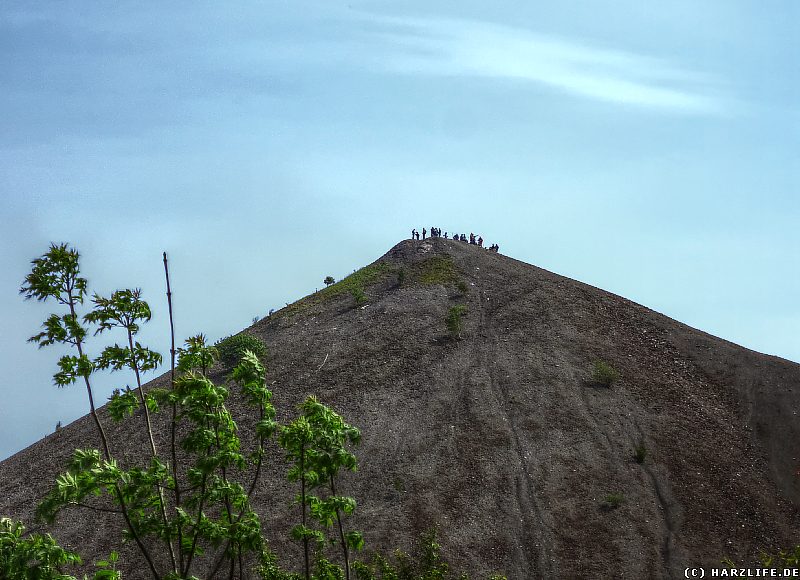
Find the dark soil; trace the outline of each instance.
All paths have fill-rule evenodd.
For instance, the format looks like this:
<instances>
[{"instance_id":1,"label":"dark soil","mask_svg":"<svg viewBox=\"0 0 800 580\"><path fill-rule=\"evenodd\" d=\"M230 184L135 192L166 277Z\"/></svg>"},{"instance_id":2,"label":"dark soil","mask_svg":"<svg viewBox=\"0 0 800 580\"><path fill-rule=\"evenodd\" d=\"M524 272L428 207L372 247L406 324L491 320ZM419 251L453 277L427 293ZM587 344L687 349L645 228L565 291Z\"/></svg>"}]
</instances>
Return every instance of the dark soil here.
<instances>
[{"instance_id":1,"label":"dark soil","mask_svg":"<svg viewBox=\"0 0 800 580\"><path fill-rule=\"evenodd\" d=\"M356 308L346 281L283 309L247 329L267 343L270 379L280 420L288 420L306 394L315 394L363 431L358 472L346 478L343 489L360 503L353 524L364 532L369 549L408 548L412 539L434 524L439 524L444 553L455 565L479 577L498 570L512 578L682 578L685 566L718 566L723 556L747 564L763 549L772 551L798 543L800 488L798 484L800 364L760 354L698 331L618 296L465 243L438 239L401 242L360 276L369 301ZM0 514L20 518L34 528L33 510L75 447L98 446L93 423L87 416L0 463ZM50 530L62 544L79 550L88 562L109 554L120 524L76 508L65 513ZM286 563L300 561L300 550L285 538L297 515L288 507L295 490L268 475L254 499L269 539ZM113 449L124 463L148 447L135 419L112 427L107 416ZM469 307L461 339L451 338L444 322L449 309L458 303ZM605 360L619 372L620 379L608 388L591 382L593 363ZM122 554L131 578L139 577L132 552ZM269 458L276 474L286 472L277 451ZM633 457L638 446L647 448L643 464ZM166 442L166 424L160 424L160 437ZM240 422L246 440L249 422Z\"/></svg>"}]
</instances>

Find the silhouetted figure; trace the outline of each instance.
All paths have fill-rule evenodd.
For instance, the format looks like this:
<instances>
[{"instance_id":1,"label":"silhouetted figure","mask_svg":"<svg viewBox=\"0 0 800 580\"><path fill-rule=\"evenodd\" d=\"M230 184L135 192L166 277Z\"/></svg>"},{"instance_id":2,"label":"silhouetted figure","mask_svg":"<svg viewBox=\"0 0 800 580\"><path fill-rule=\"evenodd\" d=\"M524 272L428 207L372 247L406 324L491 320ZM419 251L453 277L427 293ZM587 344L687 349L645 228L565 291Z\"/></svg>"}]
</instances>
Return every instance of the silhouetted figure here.
<instances>
[{"instance_id":1,"label":"silhouetted figure","mask_svg":"<svg viewBox=\"0 0 800 580\"><path fill-rule=\"evenodd\" d=\"M469 243L473 245L477 242L475 242L475 237L473 233L470 233L469 238Z\"/></svg>"},{"instance_id":2,"label":"silhouetted figure","mask_svg":"<svg viewBox=\"0 0 800 580\"><path fill-rule=\"evenodd\" d=\"M425 240L426 238L427 231L424 227L422 231L422 239Z\"/></svg>"},{"instance_id":3,"label":"silhouetted figure","mask_svg":"<svg viewBox=\"0 0 800 580\"><path fill-rule=\"evenodd\" d=\"M417 232L415 231L416 240L418 241L420 240L420 236L419 232Z\"/></svg>"},{"instance_id":4,"label":"silhouetted figure","mask_svg":"<svg viewBox=\"0 0 800 580\"><path fill-rule=\"evenodd\" d=\"M448 239L448 233L446 230L444 233L444 239Z\"/></svg>"},{"instance_id":5,"label":"silhouetted figure","mask_svg":"<svg viewBox=\"0 0 800 580\"><path fill-rule=\"evenodd\" d=\"M465 234L461 234L460 237L460 241L465 242L467 242L467 239Z\"/></svg>"},{"instance_id":6,"label":"silhouetted figure","mask_svg":"<svg viewBox=\"0 0 800 580\"><path fill-rule=\"evenodd\" d=\"M477 241L479 246L482 247L483 242L483 238L481 237L479 237Z\"/></svg>"},{"instance_id":7,"label":"silhouetted figure","mask_svg":"<svg viewBox=\"0 0 800 580\"><path fill-rule=\"evenodd\" d=\"M411 231L411 238L413 241L416 237L416 231L417 230L413 229Z\"/></svg>"}]
</instances>

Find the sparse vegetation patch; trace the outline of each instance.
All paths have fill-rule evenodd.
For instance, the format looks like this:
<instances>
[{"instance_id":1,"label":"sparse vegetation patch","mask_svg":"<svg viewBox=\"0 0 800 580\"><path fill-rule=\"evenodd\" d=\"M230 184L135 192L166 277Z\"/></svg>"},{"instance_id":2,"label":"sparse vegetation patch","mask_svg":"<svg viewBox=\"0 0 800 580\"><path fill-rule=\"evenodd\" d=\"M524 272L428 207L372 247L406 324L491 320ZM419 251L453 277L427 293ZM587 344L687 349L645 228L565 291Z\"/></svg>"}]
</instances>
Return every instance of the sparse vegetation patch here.
<instances>
[{"instance_id":1,"label":"sparse vegetation patch","mask_svg":"<svg viewBox=\"0 0 800 580\"><path fill-rule=\"evenodd\" d=\"M435 527L423 534L414 552L410 555L399 550L395 551L392 558L388 558L376 553L369 562L357 562L353 567L357 580L392 580L397 579L420 580L469 580L469 576L452 571L450 565L441 555L441 547L438 541L437 532ZM506 580L505 576L495 574L488 577L488 580Z\"/></svg>"},{"instance_id":2,"label":"sparse vegetation patch","mask_svg":"<svg viewBox=\"0 0 800 580\"><path fill-rule=\"evenodd\" d=\"M452 259L448 256L435 256L426 260L419 265L418 281L424 285L442 285L457 284L461 279L456 269Z\"/></svg>"},{"instance_id":3,"label":"sparse vegetation patch","mask_svg":"<svg viewBox=\"0 0 800 580\"><path fill-rule=\"evenodd\" d=\"M338 282L332 283L318 292L288 305L276 314L281 315L294 315L305 311L314 306L332 298L348 294L355 297L354 291L360 289L362 293L370 286L376 283L393 272L395 268L384 262L379 262L365 267L344 278Z\"/></svg>"},{"instance_id":4,"label":"sparse vegetation patch","mask_svg":"<svg viewBox=\"0 0 800 580\"><path fill-rule=\"evenodd\" d=\"M356 306L362 305L367 302L367 297L362 287L356 286L351 289L351 294L353 297Z\"/></svg>"},{"instance_id":5,"label":"sparse vegetation patch","mask_svg":"<svg viewBox=\"0 0 800 580\"><path fill-rule=\"evenodd\" d=\"M616 369L606 362L604 361L595 361L592 376L592 380L596 383L606 387L611 387L619 378L619 374Z\"/></svg>"},{"instance_id":6,"label":"sparse vegetation patch","mask_svg":"<svg viewBox=\"0 0 800 580\"><path fill-rule=\"evenodd\" d=\"M606 495L601 503L601 508L606 511L610 511L618 508L624 503L625 499L624 495L621 493L612 493L607 495Z\"/></svg>"}]
</instances>

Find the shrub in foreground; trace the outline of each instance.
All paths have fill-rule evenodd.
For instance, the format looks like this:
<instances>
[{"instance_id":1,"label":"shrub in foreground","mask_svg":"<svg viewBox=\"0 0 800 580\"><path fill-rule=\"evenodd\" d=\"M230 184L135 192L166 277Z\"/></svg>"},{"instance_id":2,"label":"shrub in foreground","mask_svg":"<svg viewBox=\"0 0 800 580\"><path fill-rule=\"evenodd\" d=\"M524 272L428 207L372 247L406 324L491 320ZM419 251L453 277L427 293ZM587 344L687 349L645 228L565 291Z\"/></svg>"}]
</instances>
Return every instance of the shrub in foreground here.
<instances>
[{"instance_id":1,"label":"shrub in foreground","mask_svg":"<svg viewBox=\"0 0 800 580\"><path fill-rule=\"evenodd\" d=\"M31 578L38 578L70 580L74 577L63 574L63 568L69 565L80 564L81 560L78 555L59 546L50 534L43 535L36 533L25 535L25 527L20 523L3 517L0 521L0 578L11 580L25 580Z\"/></svg>"}]
</instances>

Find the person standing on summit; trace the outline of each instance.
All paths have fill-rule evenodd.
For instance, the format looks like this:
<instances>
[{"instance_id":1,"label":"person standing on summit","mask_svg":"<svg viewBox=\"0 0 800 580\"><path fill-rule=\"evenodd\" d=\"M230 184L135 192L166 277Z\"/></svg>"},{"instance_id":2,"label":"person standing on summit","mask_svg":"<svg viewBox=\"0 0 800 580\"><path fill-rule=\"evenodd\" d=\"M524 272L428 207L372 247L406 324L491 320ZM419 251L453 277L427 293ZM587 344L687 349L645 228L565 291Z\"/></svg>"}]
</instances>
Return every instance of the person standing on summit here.
<instances>
[{"instance_id":1,"label":"person standing on summit","mask_svg":"<svg viewBox=\"0 0 800 580\"><path fill-rule=\"evenodd\" d=\"M423 226L422 233L422 239L425 240L427 231L426 230Z\"/></svg>"}]
</instances>

